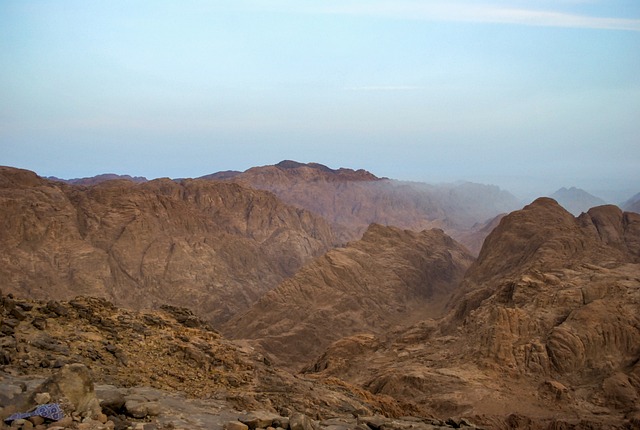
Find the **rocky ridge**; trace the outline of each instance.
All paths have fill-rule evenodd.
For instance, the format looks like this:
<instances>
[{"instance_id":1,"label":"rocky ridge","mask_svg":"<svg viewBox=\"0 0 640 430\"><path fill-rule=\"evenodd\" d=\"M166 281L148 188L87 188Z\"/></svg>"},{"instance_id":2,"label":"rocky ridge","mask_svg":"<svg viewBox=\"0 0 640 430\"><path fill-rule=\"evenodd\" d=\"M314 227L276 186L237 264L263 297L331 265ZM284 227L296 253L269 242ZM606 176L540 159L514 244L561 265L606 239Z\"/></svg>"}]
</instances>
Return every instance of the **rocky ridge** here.
<instances>
[{"instance_id":1,"label":"rocky ridge","mask_svg":"<svg viewBox=\"0 0 640 430\"><path fill-rule=\"evenodd\" d=\"M294 275L266 294L254 305L225 324L223 331L230 337L253 339L277 364L298 369L315 358L334 340L357 333L383 333L428 317L439 317L452 291L458 286L465 272L474 260L465 248L439 230L416 232L372 224L361 239L341 248L334 249L304 266Z\"/></svg>"},{"instance_id":2,"label":"rocky ridge","mask_svg":"<svg viewBox=\"0 0 640 430\"><path fill-rule=\"evenodd\" d=\"M339 169L335 170L316 163L305 164L292 161L284 161L272 166L255 167L243 172L238 172L208 175L204 178L237 182L258 189L270 190L286 203L303 208L319 215L331 223L343 243L360 238L370 224L375 223L419 231L434 228L441 228L456 239L464 237L463 233L468 233L476 223L483 223L499 214L513 210L521 206L515 197L497 187L470 183L432 185L421 183L403 182L380 178L364 170Z\"/></svg>"},{"instance_id":3,"label":"rocky ridge","mask_svg":"<svg viewBox=\"0 0 640 430\"><path fill-rule=\"evenodd\" d=\"M487 239L477 260L468 271L460 289L451 300L447 316L438 320L424 320L410 328L379 336L361 335L344 338L334 343L306 372L326 377L337 377L377 394L385 394L402 401L412 399L418 409L425 408L440 414L458 414L481 417L478 422L493 428L634 428L640 425L640 268L639 261L640 215L624 212L613 206L596 207L576 219L551 199L543 198L505 217Z\"/></svg>"},{"instance_id":4,"label":"rocky ridge","mask_svg":"<svg viewBox=\"0 0 640 430\"><path fill-rule=\"evenodd\" d=\"M222 322L253 302L312 258L321 254L334 245L333 232L325 221L304 210L285 205L270 193L251 189L232 183L192 180L177 182L161 179L138 184L126 180L108 181L89 187L72 186L43 179L31 172L12 168L0 168L0 218L4 226L0 231L0 283L5 290L24 297L70 299L77 295L101 296L131 308L157 307L166 303L192 306L196 312L214 322Z\"/></svg>"}]
</instances>

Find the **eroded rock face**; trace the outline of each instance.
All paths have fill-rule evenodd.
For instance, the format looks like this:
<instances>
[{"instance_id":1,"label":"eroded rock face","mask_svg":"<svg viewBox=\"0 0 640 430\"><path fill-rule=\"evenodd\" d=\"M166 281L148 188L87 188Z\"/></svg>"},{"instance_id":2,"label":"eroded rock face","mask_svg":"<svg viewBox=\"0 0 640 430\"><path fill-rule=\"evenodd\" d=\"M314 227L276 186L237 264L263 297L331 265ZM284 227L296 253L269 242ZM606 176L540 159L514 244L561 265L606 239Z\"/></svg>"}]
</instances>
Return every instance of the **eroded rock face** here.
<instances>
[{"instance_id":1,"label":"eroded rock face","mask_svg":"<svg viewBox=\"0 0 640 430\"><path fill-rule=\"evenodd\" d=\"M629 425L637 413L638 383L638 362L640 358L640 267L636 245L638 239L637 216L610 206L594 208L576 219L550 199L540 199L521 210L507 215L486 240L479 257L469 270L449 306L450 311L440 321L424 321L398 333L381 336L345 338L333 344L309 371L320 375L344 378L377 394L389 395L399 400L410 400L439 414L482 415L511 418L482 422L497 426L536 426L540 418L551 420L560 415L579 417L575 422L562 424L572 428L582 425L602 428ZM523 424L532 416L538 417L528 424Z\"/></svg>"},{"instance_id":2,"label":"eroded rock face","mask_svg":"<svg viewBox=\"0 0 640 430\"><path fill-rule=\"evenodd\" d=\"M417 320L439 316L452 290L457 287L473 258L462 246L439 230L416 232L372 224L361 240L353 242L345 247L332 250L305 266L296 274L265 295L245 313L236 317L225 326L225 331L232 337L253 339L274 357L276 363L295 368L307 364L324 350L333 340L359 332L381 333L410 324Z\"/></svg>"},{"instance_id":3,"label":"eroded rock face","mask_svg":"<svg viewBox=\"0 0 640 430\"><path fill-rule=\"evenodd\" d=\"M4 290L24 297L69 299L79 294L101 296L132 308L153 307L166 303L193 307L195 311L215 322L224 321L296 271L301 265L333 246L332 232L327 223L306 211L285 205L270 193L248 189L237 184L189 180L178 183L165 179L139 183L122 180L102 182L90 187L71 186L42 179L31 172L4 167L0 172L0 218L3 224L0 235L0 277Z\"/></svg>"}]
</instances>

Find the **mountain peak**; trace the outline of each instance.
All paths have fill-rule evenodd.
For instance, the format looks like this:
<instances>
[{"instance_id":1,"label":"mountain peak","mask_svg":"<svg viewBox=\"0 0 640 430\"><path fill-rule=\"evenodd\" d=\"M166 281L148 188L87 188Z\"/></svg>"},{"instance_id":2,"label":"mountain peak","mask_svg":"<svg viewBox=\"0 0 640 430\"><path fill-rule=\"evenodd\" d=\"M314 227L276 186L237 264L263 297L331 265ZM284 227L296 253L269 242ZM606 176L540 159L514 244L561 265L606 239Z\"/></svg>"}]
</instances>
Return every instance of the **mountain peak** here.
<instances>
[{"instance_id":1,"label":"mountain peak","mask_svg":"<svg viewBox=\"0 0 640 430\"><path fill-rule=\"evenodd\" d=\"M569 188L563 187L559 189L550 196L556 200L561 205L570 212L575 215L579 215L580 213L585 212L591 208L596 206L600 206L606 204L605 200L593 195L582 189L573 186Z\"/></svg>"},{"instance_id":2,"label":"mountain peak","mask_svg":"<svg viewBox=\"0 0 640 430\"><path fill-rule=\"evenodd\" d=\"M334 177L336 180L357 181L374 181L382 179L363 169L354 170L347 168L332 169L325 165L313 162L309 163L302 163L291 160L283 160L275 165L276 168L287 171L294 171L304 169L316 171L329 179Z\"/></svg>"}]
</instances>

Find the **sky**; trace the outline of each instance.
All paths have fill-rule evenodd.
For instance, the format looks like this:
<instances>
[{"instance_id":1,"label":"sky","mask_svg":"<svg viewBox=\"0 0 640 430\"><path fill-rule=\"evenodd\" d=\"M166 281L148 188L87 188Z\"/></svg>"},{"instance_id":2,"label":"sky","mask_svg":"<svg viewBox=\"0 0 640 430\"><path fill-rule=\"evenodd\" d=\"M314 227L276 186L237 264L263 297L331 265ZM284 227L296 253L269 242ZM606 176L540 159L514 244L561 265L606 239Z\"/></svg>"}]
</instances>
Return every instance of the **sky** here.
<instances>
[{"instance_id":1,"label":"sky","mask_svg":"<svg viewBox=\"0 0 640 430\"><path fill-rule=\"evenodd\" d=\"M290 160L367 170L381 177L436 183L462 180L498 185L522 198L551 193L561 187L577 186L617 204L640 191L640 2L636 0L424 0L370 1L346 0L151 0L76 1L60 0L0 0L0 164L33 170L40 175L72 178L114 173L148 177L196 177L222 170L238 170Z\"/></svg>"}]
</instances>

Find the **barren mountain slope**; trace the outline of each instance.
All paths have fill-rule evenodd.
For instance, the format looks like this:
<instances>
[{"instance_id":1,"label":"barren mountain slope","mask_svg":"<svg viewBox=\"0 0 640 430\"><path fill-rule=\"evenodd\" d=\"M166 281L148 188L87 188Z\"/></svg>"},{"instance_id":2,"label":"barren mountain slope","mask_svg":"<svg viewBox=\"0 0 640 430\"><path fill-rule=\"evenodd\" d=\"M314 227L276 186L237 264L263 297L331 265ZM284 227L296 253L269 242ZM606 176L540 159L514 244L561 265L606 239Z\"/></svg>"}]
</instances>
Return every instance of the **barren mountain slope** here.
<instances>
[{"instance_id":1,"label":"barren mountain slope","mask_svg":"<svg viewBox=\"0 0 640 430\"><path fill-rule=\"evenodd\" d=\"M228 402L238 410L272 411L287 414L295 410L316 417L352 416L356 412L362 415L380 413L402 416L404 409L390 399L374 396L340 381L316 382L309 378L293 375L265 363L264 357L251 349L224 339L205 322L195 316L187 309L168 306L158 310L137 312L118 308L104 299L78 297L68 302L54 301L44 302L12 298L0 294L0 383L7 376L49 376L65 364L82 363L88 367L96 383L124 387L152 387L204 400L215 399ZM6 418L9 411L1 408L12 393L0 391L0 419ZM222 428L213 424L205 428Z\"/></svg>"},{"instance_id":2,"label":"barren mountain slope","mask_svg":"<svg viewBox=\"0 0 640 430\"><path fill-rule=\"evenodd\" d=\"M108 181L89 187L77 187L41 179L31 172L3 167L0 171L0 217L3 227L0 232L0 280L5 290L24 297L45 298L70 298L82 293L109 298L121 305L136 308L157 306L164 303L192 306L199 314L219 323L249 305L265 292L293 273L304 263L327 250L333 243L332 233L327 223L306 211L285 205L270 193L246 188L237 184L190 180L179 183L164 179L137 184L127 181Z\"/></svg>"},{"instance_id":3,"label":"barren mountain slope","mask_svg":"<svg viewBox=\"0 0 640 430\"><path fill-rule=\"evenodd\" d=\"M257 167L241 172L208 175L212 179L223 179L243 183L255 188L272 191L285 202L311 211L320 215L331 223L344 241L360 238L370 224L375 223L420 231L424 229L441 228L456 238L459 232L467 232L477 223L483 223L497 215L520 207L515 197L497 187L468 183L432 185L421 183L400 182L378 177L364 170L339 169L335 170L316 163L304 164L291 161L284 161L276 165Z\"/></svg>"},{"instance_id":4,"label":"barren mountain slope","mask_svg":"<svg viewBox=\"0 0 640 430\"><path fill-rule=\"evenodd\" d=\"M452 290L456 288L473 259L463 247L439 230L416 232L372 224L361 240L350 243L346 247L332 250L305 266L293 276L265 295L244 314L240 314L225 325L225 332L233 337L253 339L281 365L297 368L310 362L332 342L344 336L362 332L369 333L383 333L418 320L440 315Z\"/></svg>"},{"instance_id":5,"label":"barren mountain slope","mask_svg":"<svg viewBox=\"0 0 640 430\"><path fill-rule=\"evenodd\" d=\"M441 320L426 320L407 330L385 336L357 336L336 341L309 371L326 376L339 376L379 394L388 394L399 400L413 399L419 407L441 414L479 415L478 420L496 428L618 428L640 422L640 297L640 215L624 213L614 206L597 207L576 219L551 199L539 199L530 205L505 217L486 240L479 257L467 273L462 287L450 304L451 311Z\"/></svg>"}]
</instances>

